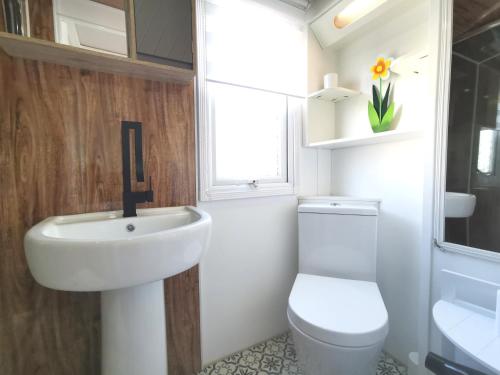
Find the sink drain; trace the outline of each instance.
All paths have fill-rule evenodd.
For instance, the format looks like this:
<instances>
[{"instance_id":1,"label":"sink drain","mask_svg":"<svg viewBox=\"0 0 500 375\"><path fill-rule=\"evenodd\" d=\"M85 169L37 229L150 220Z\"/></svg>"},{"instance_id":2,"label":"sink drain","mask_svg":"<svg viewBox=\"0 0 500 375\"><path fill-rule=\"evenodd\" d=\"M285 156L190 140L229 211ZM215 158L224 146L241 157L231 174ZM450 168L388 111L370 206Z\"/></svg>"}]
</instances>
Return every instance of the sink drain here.
<instances>
[{"instance_id":1,"label":"sink drain","mask_svg":"<svg viewBox=\"0 0 500 375\"><path fill-rule=\"evenodd\" d=\"M132 224L128 224L126 227L127 231L129 232L133 232L135 230L135 226Z\"/></svg>"}]
</instances>

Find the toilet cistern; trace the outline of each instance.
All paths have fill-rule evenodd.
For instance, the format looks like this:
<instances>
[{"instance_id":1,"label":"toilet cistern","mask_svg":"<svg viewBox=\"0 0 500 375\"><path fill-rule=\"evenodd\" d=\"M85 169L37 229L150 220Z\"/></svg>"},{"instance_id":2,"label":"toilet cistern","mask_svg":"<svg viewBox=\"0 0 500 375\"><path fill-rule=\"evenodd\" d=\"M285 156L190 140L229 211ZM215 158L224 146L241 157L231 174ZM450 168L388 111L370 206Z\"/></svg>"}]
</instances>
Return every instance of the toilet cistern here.
<instances>
[{"instance_id":1,"label":"toilet cistern","mask_svg":"<svg viewBox=\"0 0 500 375\"><path fill-rule=\"evenodd\" d=\"M375 375L376 367L384 342L389 330L387 311L376 281L377 225L380 201L374 200L360 200L342 197L312 197L301 199L298 207L299 237L299 272L294 283L289 299L287 313L300 365L307 375Z\"/></svg>"}]
</instances>

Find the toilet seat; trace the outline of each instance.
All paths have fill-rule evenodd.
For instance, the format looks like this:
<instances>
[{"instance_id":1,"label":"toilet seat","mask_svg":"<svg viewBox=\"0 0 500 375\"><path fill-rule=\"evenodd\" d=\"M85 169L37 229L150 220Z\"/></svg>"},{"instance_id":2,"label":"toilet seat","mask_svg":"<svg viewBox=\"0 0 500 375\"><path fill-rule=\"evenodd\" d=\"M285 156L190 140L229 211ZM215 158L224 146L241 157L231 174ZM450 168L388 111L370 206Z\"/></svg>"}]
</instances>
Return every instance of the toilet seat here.
<instances>
[{"instance_id":1,"label":"toilet seat","mask_svg":"<svg viewBox=\"0 0 500 375\"><path fill-rule=\"evenodd\" d=\"M374 345L384 340L388 332L388 314L376 283L364 281L343 279L305 274L298 274L289 298L288 310L289 318L295 326L311 337L329 344L346 347L362 347Z\"/></svg>"}]
</instances>

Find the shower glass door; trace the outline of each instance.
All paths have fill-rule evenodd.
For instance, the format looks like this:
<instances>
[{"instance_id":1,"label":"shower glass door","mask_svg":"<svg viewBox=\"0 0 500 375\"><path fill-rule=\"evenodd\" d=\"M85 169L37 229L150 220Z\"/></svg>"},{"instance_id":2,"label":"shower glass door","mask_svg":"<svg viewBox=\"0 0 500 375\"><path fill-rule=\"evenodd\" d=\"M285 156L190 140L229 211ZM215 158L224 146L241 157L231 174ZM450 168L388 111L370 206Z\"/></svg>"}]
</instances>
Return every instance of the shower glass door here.
<instances>
[{"instance_id":1,"label":"shower glass door","mask_svg":"<svg viewBox=\"0 0 500 375\"><path fill-rule=\"evenodd\" d=\"M444 207L445 217L444 238L447 242L500 253L500 7L498 1L480 0L456 0L454 4L454 34L453 41L448 130L446 188Z\"/></svg>"}]
</instances>

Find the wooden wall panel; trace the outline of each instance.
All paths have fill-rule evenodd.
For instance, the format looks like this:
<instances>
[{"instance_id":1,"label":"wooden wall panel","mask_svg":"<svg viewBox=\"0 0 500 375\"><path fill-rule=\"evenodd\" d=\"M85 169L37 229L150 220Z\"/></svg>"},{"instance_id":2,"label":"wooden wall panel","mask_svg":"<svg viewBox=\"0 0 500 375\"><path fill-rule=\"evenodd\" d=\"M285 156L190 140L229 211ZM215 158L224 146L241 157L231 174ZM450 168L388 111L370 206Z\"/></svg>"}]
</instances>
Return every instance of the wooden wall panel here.
<instances>
[{"instance_id":1,"label":"wooden wall panel","mask_svg":"<svg viewBox=\"0 0 500 375\"><path fill-rule=\"evenodd\" d=\"M167 84L102 73L96 73L55 65L15 59L0 53L0 187L0 209L0 373L11 375L99 375L100 344L99 297L97 293L70 293L53 291L39 286L32 278L27 267L22 244L24 234L32 225L48 216L115 209L121 208L121 166L120 121L124 119L142 121L144 126L145 173L153 176L155 202L148 206L169 206L195 204L195 169L194 102L192 85ZM193 374L200 366L199 331L198 270L195 268L166 282L169 337L169 367L171 375Z\"/></svg>"},{"instance_id":2,"label":"wooden wall panel","mask_svg":"<svg viewBox=\"0 0 500 375\"><path fill-rule=\"evenodd\" d=\"M1 5L0 8L0 31L5 31L5 20L3 11L3 7Z\"/></svg>"},{"instance_id":3,"label":"wooden wall panel","mask_svg":"<svg viewBox=\"0 0 500 375\"><path fill-rule=\"evenodd\" d=\"M92 0L94 1L111 7L122 10L125 10L125 3L123 3L127 0Z\"/></svg>"},{"instance_id":4,"label":"wooden wall panel","mask_svg":"<svg viewBox=\"0 0 500 375\"><path fill-rule=\"evenodd\" d=\"M197 373L201 368L200 322L199 319L200 314L199 303L199 289L198 266L186 272L166 280L165 284L167 319L167 340L168 362L168 371L169 375L173 374L180 375L191 375Z\"/></svg>"},{"instance_id":5,"label":"wooden wall panel","mask_svg":"<svg viewBox=\"0 0 500 375\"><path fill-rule=\"evenodd\" d=\"M55 39L54 34L54 28L53 9L52 0L29 0L29 5L30 31L31 37L52 41L56 40Z\"/></svg>"}]
</instances>

